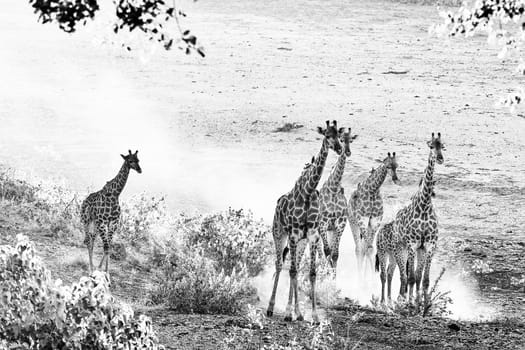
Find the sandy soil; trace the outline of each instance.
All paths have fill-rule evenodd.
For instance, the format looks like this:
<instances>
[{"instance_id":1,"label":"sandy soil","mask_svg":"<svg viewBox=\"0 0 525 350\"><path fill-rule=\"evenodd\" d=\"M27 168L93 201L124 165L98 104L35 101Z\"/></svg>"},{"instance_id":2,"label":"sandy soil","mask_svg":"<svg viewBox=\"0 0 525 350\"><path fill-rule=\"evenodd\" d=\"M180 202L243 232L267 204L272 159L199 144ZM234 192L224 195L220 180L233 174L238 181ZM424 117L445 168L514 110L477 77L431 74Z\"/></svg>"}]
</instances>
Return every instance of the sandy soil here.
<instances>
[{"instance_id":1,"label":"sandy soil","mask_svg":"<svg viewBox=\"0 0 525 350\"><path fill-rule=\"evenodd\" d=\"M395 151L399 158L401 186L394 185L388 178L383 188L387 216L394 214L415 189L428 155L425 142L432 131L440 131L447 145L444 165L436 168L437 186L435 203L440 221L441 251L437 263L449 267L467 266L478 257L493 262L495 273L474 280L474 289L481 287L483 299L495 304L502 314L524 314L523 294L508 284L509 276L523 274L525 227L522 212L525 203L524 118L493 107L496 98L521 81L513 75L513 62L500 62L483 37L447 42L427 35L428 26L439 20L435 7L375 1L274 1L234 0L226 2L202 1L184 6L189 15L186 24L202 40L207 52L206 60L173 52L157 52L146 62L109 46L92 45L94 26L69 37L51 25L39 26L25 2L9 0L8 11L0 12L0 77L0 135L1 161L36 177L57 178L76 189L97 188L116 173L120 162L119 154L130 148L139 149L144 174L131 176L124 196L142 191L166 193L174 210L218 210L230 206L252 208L258 216L271 219L276 198L290 189L305 162L320 149L320 140L313 130L327 119L335 119L358 135L343 181L348 194L386 152ZM296 122L305 126L288 133L273 132L286 122ZM351 255L351 242L343 239L343 251ZM331 155L325 176L335 160Z\"/></svg>"}]
</instances>

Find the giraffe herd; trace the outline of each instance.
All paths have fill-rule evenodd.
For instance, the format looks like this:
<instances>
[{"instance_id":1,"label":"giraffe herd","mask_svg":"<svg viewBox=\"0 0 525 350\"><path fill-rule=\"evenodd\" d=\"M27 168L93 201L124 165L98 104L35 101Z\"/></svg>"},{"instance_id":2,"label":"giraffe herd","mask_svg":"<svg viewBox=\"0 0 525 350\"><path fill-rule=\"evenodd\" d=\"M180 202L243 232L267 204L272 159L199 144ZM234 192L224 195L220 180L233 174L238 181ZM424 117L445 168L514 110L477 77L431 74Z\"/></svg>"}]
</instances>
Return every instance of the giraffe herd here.
<instances>
[{"instance_id":1,"label":"giraffe herd","mask_svg":"<svg viewBox=\"0 0 525 350\"><path fill-rule=\"evenodd\" d=\"M376 249L375 264L376 272L380 269L381 291L381 302L385 303L385 283L388 277L387 294L391 300L391 284L396 265L400 268L401 283L399 297L405 299L408 291L410 303L415 285L417 301L419 298L421 279L425 301L428 297L429 273L438 235L436 215L432 205L434 181L433 176L435 162L442 164L444 160L442 152L445 148L441 140L441 133L433 134L427 144L430 149L428 164L418 190L412 197L410 204L400 210L393 221L381 225L384 209L380 189L390 171L393 183L399 182L396 171L398 165L395 152L389 153L377 169L373 169L367 179L359 184L347 202L341 183L346 161L351 154L350 145L357 135L351 135L351 129L337 128L337 122L326 121L326 129L319 127L318 132L323 136L321 150L311 163L306 165L291 191L278 199L272 229L275 246L275 270L273 288L267 311L268 317L273 315L276 293L283 262L289 251L290 259L290 281L289 296L285 314L285 321L292 321L292 304L295 300L294 310L297 320L304 320L298 303L297 269L307 245L310 249L310 298L312 305L312 317L314 324L319 322L316 307L316 260L318 251L322 251L335 271L339 254L339 242L348 220L354 239L359 272L372 267L373 254ZM338 159L328 179L318 192L316 188L320 180L330 148L338 155ZM324 246L319 249L320 240Z\"/></svg>"},{"instance_id":2,"label":"giraffe herd","mask_svg":"<svg viewBox=\"0 0 525 350\"><path fill-rule=\"evenodd\" d=\"M375 270L380 271L381 289L381 302L385 302L385 282L387 282L387 299L391 300L391 283L396 264L400 271L400 298L406 298L407 291L411 302L415 284L416 300L420 298L421 280L424 297L428 298L429 272L436 245L438 232L436 215L432 205L434 182L433 176L435 163L442 164L444 160L442 152L445 148L439 133L426 143L430 150L427 166L417 192L412 196L410 204L400 210L392 221L381 226L384 209L380 189L390 171L393 183L399 182L396 171L398 165L395 152L389 153L377 168L372 170L369 176L361 182L347 200L341 183L347 159L351 156L350 144L358 137L351 134L351 129L338 128L337 121L326 121L326 127L317 130L323 137L320 151L304 168L292 189L278 199L273 219L272 232L275 248L275 271L272 291L267 311L268 317L273 315L278 282L284 261L289 254L290 264L289 272L290 280L289 295L285 315L285 321L292 321L292 305L297 320L304 320L299 306L297 269L308 245L310 254L310 296L313 322L318 323L316 295L316 273L318 252L326 258L335 272L339 255L339 242L348 221L354 238L357 261L359 272L371 267L375 250ZM141 174L138 156L130 150L127 155L121 155L124 161L117 175L100 190L89 195L83 202L81 208L81 220L85 228L85 241L89 257L89 270L93 271L93 248L96 237L101 236L104 252L98 268L104 267L108 274L112 238L117 229L120 218L119 197L126 183L131 169ZM330 149L338 155L338 159L326 182L317 191Z\"/></svg>"}]
</instances>

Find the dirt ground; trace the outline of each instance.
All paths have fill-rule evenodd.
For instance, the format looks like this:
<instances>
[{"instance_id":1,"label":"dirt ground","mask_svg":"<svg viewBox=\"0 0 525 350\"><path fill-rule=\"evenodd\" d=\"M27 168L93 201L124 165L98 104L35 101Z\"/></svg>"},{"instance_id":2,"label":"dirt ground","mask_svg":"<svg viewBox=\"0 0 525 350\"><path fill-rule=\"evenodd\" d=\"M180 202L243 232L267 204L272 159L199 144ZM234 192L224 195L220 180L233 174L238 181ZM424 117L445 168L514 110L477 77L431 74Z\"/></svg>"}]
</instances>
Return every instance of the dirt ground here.
<instances>
[{"instance_id":1,"label":"dirt ground","mask_svg":"<svg viewBox=\"0 0 525 350\"><path fill-rule=\"evenodd\" d=\"M39 177L58 178L79 191L105 183L120 166L118 154L131 147L140 149L144 175L131 177L124 195L142 191L167 193L173 211L216 210L233 206L251 208L258 215L270 220L276 198L290 189L303 166L321 146L313 128L335 118L358 135L342 182L348 194L385 153L395 151L399 158L400 187L387 179L383 188L387 216L391 215L413 194L429 155L425 143L431 132L441 132L447 147L444 166L436 166L436 206L439 218L440 251L435 259L446 267L470 266L476 258L490 262L493 272L473 277L482 300L498 307L498 317L522 317L525 313L524 292L508 282L525 272L525 221L522 214L525 203L525 118L494 107L495 100L520 81L513 73L513 61L501 62L482 36L449 42L427 35L429 25L440 20L435 7L376 1L258 1L254 0L202 1L184 4L189 17L184 23L201 39L207 53L206 59L157 51L145 64L131 54L109 47L92 45L93 31L88 28L71 37L60 33L50 25L39 25L24 2L8 0L10 11L0 12L0 44L4 49L0 59L0 110L2 162ZM397 349L422 348L505 348L521 348L516 338L523 337L523 326L514 322L504 326L485 323L461 323L460 332L448 330L446 321L430 322L428 334L393 342L387 335L403 333L413 320L399 321L344 304L329 312L335 332L359 348ZM199 337L201 348L214 348L226 335L243 329L238 317L177 315L148 308L143 302L150 281L138 266L116 266L116 295L153 315L164 343L174 349ZM60 265L61 258L85 254L82 247L55 246L51 239L7 217L2 217L2 233L15 229L33 235L55 274L69 282L82 275L82 269ZM264 331L287 340L288 331L299 335L311 330L306 323L288 325L275 318ZM348 334L345 317L363 312L373 321L357 322ZM304 126L287 132L274 132L287 122ZM374 329L383 335L368 339L359 335ZM436 343L427 336L440 329L445 333ZM495 339L493 343L479 343L486 334ZM336 158L331 154L325 177Z\"/></svg>"}]
</instances>

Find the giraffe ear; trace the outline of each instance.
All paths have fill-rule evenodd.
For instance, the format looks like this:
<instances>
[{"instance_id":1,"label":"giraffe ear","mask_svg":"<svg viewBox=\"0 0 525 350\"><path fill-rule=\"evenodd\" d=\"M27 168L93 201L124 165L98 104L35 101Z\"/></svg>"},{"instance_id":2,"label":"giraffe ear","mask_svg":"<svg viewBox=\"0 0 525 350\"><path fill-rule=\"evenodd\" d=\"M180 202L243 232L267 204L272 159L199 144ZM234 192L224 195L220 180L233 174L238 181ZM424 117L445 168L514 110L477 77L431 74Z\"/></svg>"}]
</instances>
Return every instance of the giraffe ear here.
<instances>
[{"instance_id":1,"label":"giraffe ear","mask_svg":"<svg viewBox=\"0 0 525 350\"><path fill-rule=\"evenodd\" d=\"M427 141L427 143L428 147L432 148L432 141Z\"/></svg>"},{"instance_id":2,"label":"giraffe ear","mask_svg":"<svg viewBox=\"0 0 525 350\"><path fill-rule=\"evenodd\" d=\"M338 133L340 134L344 134L345 130L344 126L343 128L342 126L340 129L339 127Z\"/></svg>"},{"instance_id":3,"label":"giraffe ear","mask_svg":"<svg viewBox=\"0 0 525 350\"><path fill-rule=\"evenodd\" d=\"M351 138L352 141L356 139L358 137L357 133L356 135L352 135Z\"/></svg>"},{"instance_id":4,"label":"giraffe ear","mask_svg":"<svg viewBox=\"0 0 525 350\"><path fill-rule=\"evenodd\" d=\"M126 156L125 156L121 154L120 154L123 159L126 160L127 159Z\"/></svg>"},{"instance_id":5,"label":"giraffe ear","mask_svg":"<svg viewBox=\"0 0 525 350\"><path fill-rule=\"evenodd\" d=\"M325 132L323 128L321 127L317 127L317 129L318 133L324 136L325 134Z\"/></svg>"}]
</instances>

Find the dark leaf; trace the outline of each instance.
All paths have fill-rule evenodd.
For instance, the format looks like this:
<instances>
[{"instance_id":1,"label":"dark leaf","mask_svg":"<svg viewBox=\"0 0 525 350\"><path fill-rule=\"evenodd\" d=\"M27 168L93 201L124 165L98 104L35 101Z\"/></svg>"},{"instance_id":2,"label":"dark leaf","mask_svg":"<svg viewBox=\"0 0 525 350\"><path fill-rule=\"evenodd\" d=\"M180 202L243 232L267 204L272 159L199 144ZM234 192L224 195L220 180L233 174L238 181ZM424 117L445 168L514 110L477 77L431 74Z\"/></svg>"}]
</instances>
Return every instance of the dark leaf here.
<instances>
[{"instance_id":1,"label":"dark leaf","mask_svg":"<svg viewBox=\"0 0 525 350\"><path fill-rule=\"evenodd\" d=\"M197 50L196 50L199 55L204 58L205 56L205 54L202 48L197 48Z\"/></svg>"},{"instance_id":2,"label":"dark leaf","mask_svg":"<svg viewBox=\"0 0 525 350\"><path fill-rule=\"evenodd\" d=\"M183 36L185 36L189 35L190 31L191 30L186 30L183 32Z\"/></svg>"},{"instance_id":3,"label":"dark leaf","mask_svg":"<svg viewBox=\"0 0 525 350\"><path fill-rule=\"evenodd\" d=\"M186 37L188 38L183 38L183 40L187 43L192 45L196 45L197 38L195 36L191 35L191 36Z\"/></svg>"},{"instance_id":4,"label":"dark leaf","mask_svg":"<svg viewBox=\"0 0 525 350\"><path fill-rule=\"evenodd\" d=\"M172 46L173 42L173 39L170 39L166 44L165 42L164 47L166 50L170 50Z\"/></svg>"}]
</instances>

